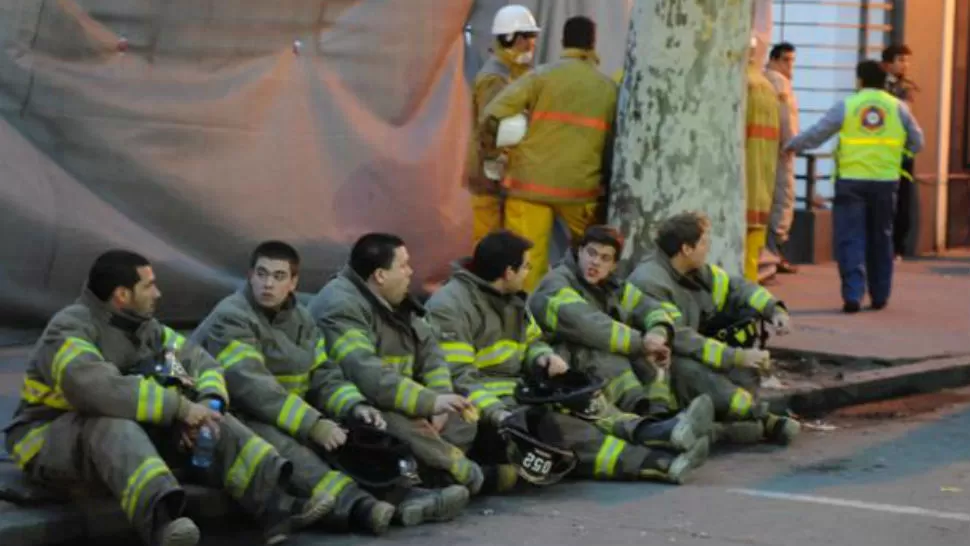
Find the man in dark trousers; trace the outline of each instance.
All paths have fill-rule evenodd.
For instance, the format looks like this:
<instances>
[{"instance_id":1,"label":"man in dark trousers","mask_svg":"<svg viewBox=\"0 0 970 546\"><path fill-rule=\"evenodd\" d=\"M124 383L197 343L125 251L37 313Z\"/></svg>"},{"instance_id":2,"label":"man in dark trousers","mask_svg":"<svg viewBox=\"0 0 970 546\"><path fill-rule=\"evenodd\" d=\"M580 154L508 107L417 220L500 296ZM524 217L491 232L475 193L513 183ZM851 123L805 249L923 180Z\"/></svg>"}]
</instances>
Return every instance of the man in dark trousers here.
<instances>
[{"instance_id":1,"label":"man in dark trousers","mask_svg":"<svg viewBox=\"0 0 970 546\"><path fill-rule=\"evenodd\" d=\"M915 192L913 183L914 161L913 155L904 150L898 190L894 226L894 251L897 260L901 260L902 256L906 254L906 244L911 229L914 203L918 197ZM911 50L907 45L891 45L882 52L882 65L887 74L887 91L901 101L911 104L914 93L919 90L915 83L908 79L907 75Z\"/></svg>"},{"instance_id":2,"label":"man in dark trousers","mask_svg":"<svg viewBox=\"0 0 970 546\"><path fill-rule=\"evenodd\" d=\"M832 136L839 134L839 143L836 152L837 169L833 217L834 249L840 272L844 313L858 313L867 287L873 309L878 310L886 306L891 293L893 266L892 232L895 209L894 204L904 150L914 154L922 149L923 133L906 104L885 91L887 74L877 61L868 60L859 63L856 70L858 91L835 104L820 121L787 143L786 150L797 152L818 147Z\"/></svg>"}]
</instances>

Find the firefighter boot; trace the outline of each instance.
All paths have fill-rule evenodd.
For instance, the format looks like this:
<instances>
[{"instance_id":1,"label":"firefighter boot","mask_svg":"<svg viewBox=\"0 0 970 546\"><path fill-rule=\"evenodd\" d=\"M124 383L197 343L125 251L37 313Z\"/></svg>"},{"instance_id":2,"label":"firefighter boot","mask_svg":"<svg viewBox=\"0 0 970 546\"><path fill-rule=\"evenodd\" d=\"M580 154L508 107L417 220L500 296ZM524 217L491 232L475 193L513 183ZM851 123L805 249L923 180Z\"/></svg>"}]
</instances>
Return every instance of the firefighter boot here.
<instances>
[{"instance_id":1,"label":"firefighter boot","mask_svg":"<svg viewBox=\"0 0 970 546\"><path fill-rule=\"evenodd\" d=\"M720 443L738 445L748 445L760 443L764 438L764 432L765 428L760 420L752 420L748 421L726 422L716 422L710 433L711 445Z\"/></svg>"},{"instance_id":2,"label":"firefighter boot","mask_svg":"<svg viewBox=\"0 0 970 546\"><path fill-rule=\"evenodd\" d=\"M180 517L164 525L157 529L153 537L152 546L195 546L199 543L200 537L200 532L198 528L192 520L186 517Z\"/></svg>"},{"instance_id":3,"label":"firefighter boot","mask_svg":"<svg viewBox=\"0 0 970 546\"><path fill-rule=\"evenodd\" d=\"M701 466L707 459L709 452L709 441L706 436L699 439L690 450L679 454L671 451L660 449L652 450L645 461L640 471L640 478L653 478L675 484L683 484L692 470Z\"/></svg>"},{"instance_id":4,"label":"firefighter boot","mask_svg":"<svg viewBox=\"0 0 970 546\"><path fill-rule=\"evenodd\" d=\"M301 499L276 491L267 503L267 508L262 515L261 519L263 524L265 544L270 546L284 542L292 532L315 524L331 512L335 504L335 500L330 494L318 494L309 499Z\"/></svg>"},{"instance_id":5,"label":"firefighter boot","mask_svg":"<svg viewBox=\"0 0 970 546\"><path fill-rule=\"evenodd\" d=\"M669 447L682 452L688 451L702 439L706 440L713 426L714 410L711 398L705 394L695 398L686 409L673 417L662 421L652 422L644 421L637 428L633 435L639 444L650 446Z\"/></svg>"},{"instance_id":6,"label":"firefighter boot","mask_svg":"<svg viewBox=\"0 0 970 546\"><path fill-rule=\"evenodd\" d=\"M414 526L427 522L440 522L449 521L458 516L469 502L470 494L466 487L458 485L453 485L441 489L433 490L414 488L409 491L407 497L398 505L396 517L401 525L407 527Z\"/></svg>"},{"instance_id":7,"label":"firefighter boot","mask_svg":"<svg viewBox=\"0 0 970 546\"><path fill-rule=\"evenodd\" d=\"M386 533L391 523L396 511L395 506L389 503L377 500L372 497L368 496L362 498L354 504L350 517L356 527L361 528L371 533L376 536L380 536Z\"/></svg>"},{"instance_id":8,"label":"firefighter boot","mask_svg":"<svg viewBox=\"0 0 970 546\"><path fill-rule=\"evenodd\" d=\"M765 439L781 445L789 445L799 433L801 428L800 423L794 419L769 413L762 421L764 428Z\"/></svg>"},{"instance_id":9,"label":"firefighter boot","mask_svg":"<svg viewBox=\"0 0 970 546\"><path fill-rule=\"evenodd\" d=\"M512 490L516 486L518 478L518 473L516 465L506 464L500 465L491 465L482 467L484 477L484 481L481 490L482 494L487 494L504 493Z\"/></svg>"}]
</instances>

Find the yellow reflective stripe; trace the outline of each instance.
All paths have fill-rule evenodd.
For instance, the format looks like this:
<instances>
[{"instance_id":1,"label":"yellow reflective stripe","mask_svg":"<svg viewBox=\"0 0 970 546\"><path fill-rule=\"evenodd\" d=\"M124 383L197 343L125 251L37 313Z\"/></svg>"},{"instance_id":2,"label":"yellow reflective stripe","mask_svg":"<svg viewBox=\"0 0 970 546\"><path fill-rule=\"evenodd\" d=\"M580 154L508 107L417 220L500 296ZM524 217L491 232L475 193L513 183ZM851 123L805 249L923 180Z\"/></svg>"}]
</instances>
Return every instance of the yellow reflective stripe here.
<instances>
[{"instance_id":1,"label":"yellow reflective stripe","mask_svg":"<svg viewBox=\"0 0 970 546\"><path fill-rule=\"evenodd\" d=\"M608 383L606 387L607 396L611 402L617 401L626 393L631 390L642 386L631 370L626 370Z\"/></svg>"},{"instance_id":2,"label":"yellow reflective stripe","mask_svg":"<svg viewBox=\"0 0 970 546\"><path fill-rule=\"evenodd\" d=\"M403 356L383 356L382 360L385 366L386 365L396 369L400 374L409 377L413 377L413 367L414 359L413 355L405 355Z\"/></svg>"},{"instance_id":3,"label":"yellow reflective stripe","mask_svg":"<svg viewBox=\"0 0 970 546\"><path fill-rule=\"evenodd\" d=\"M631 342L633 335L632 329L624 324L613 321L611 330L610 345L610 351L614 353L629 354Z\"/></svg>"},{"instance_id":4,"label":"yellow reflective stripe","mask_svg":"<svg viewBox=\"0 0 970 546\"><path fill-rule=\"evenodd\" d=\"M498 398L487 390L475 390L469 397L469 401L479 409L482 410L501 402Z\"/></svg>"},{"instance_id":5,"label":"yellow reflective stripe","mask_svg":"<svg viewBox=\"0 0 970 546\"><path fill-rule=\"evenodd\" d=\"M163 344L166 348L177 351L181 349L184 345L186 340L185 337L165 325L163 328Z\"/></svg>"},{"instance_id":6,"label":"yellow reflective stripe","mask_svg":"<svg viewBox=\"0 0 970 546\"><path fill-rule=\"evenodd\" d=\"M452 383L449 369L445 367L441 367L430 371L424 375L425 383L425 387L438 389L439 388L451 389Z\"/></svg>"},{"instance_id":7,"label":"yellow reflective stripe","mask_svg":"<svg viewBox=\"0 0 970 546\"><path fill-rule=\"evenodd\" d=\"M365 332L358 329L349 329L336 341L332 350L333 359L338 362L342 361L353 352L357 350L363 350L374 354L374 346Z\"/></svg>"},{"instance_id":8,"label":"yellow reflective stripe","mask_svg":"<svg viewBox=\"0 0 970 546\"><path fill-rule=\"evenodd\" d=\"M526 343L530 344L541 338L542 334L542 330L541 329L530 312L527 312L526 315L528 320L528 324L526 334Z\"/></svg>"},{"instance_id":9,"label":"yellow reflective stripe","mask_svg":"<svg viewBox=\"0 0 970 546\"><path fill-rule=\"evenodd\" d=\"M676 322L682 318L682 314L679 309L676 305L670 302L665 301L660 303L661 309L668 314L671 321Z\"/></svg>"},{"instance_id":10,"label":"yellow reflective stripe","mask_svg":"<svg viewBox=\"0 0 970 546\"><path fill-rule=\"evenodd\" d=\"M521 361L522 356L524 351L522 345L516 341L504 339L497 342L476 352L474 364L477 368L482 369L499 365L511 360Z\"/></svg>"},{"instance_id":11,"label":"yellow reflective stripe","mask_svg":"<svg viewBox=\"0 0 970 546\"><path fill-rule=\"evenodd\" d=\"M678 409L679 405L670 387L669 381L669 377L665 373L662 379L659 375L648 385L647 392L647 398L652 401L664 403L669 409L674 410Z\"/></svg>"},{"instance_id":12,"label":"yellow reflective stripe","mask_svg":"<svg viewBox=\"0 0 970 546\"><path fill-rule=\"evenodd\" d=\"M463 457L454 459L450 467L449 472L456 480L463 484L468 483L472 470L471 465L467 459Z\"/></svg>"},{"instance_id":13,"label":"yellow reflective stripe","mask_svg":"<svg viewBox=\"0 0 970 546\"><path fill-rule=\"evenodd\" d=\"M327 411L334 415L338 416L342 415L345 410L348 406L361 402L365 400L363 396L355 385L351 383L346 383L337 389L329 398L326 403Z\"/></svg>"},{"instance_id":14,"label":"yellow reflective stripe","mask_svg":"<svg viewBox=\"0 0 970 546\"><path fill-rule=\"evenodd\" d=\"M103 358L97 347L88 341L77 337L68 337L61 346L55 355L53 360L52 371L55 381L55 390L60 390L64 373L68 365L76 358L84 354L88 354L92 355L99 360Z\"/></svg>"},{"instance_id":15,"label":"yellow reflective stripe","mask_svg":"<svg viewBox=\"0 0 970 546\"><path fill-rule=\"evenodd\" d=\"M394 407L404 412L409 415L415 414L417 410L417 405L419 394L423 389L423 386L409 378L403 377L400 381L396 390Z\"/></svg>"},{"instance_id":16,"label":"yellow reflective stripe","mask_svg":"<svg viewBox=\"0 0 970 546\"><path fill-rule=\"evenodd\" d=\"M627 315L631 314L643 298L642 292L630 283L625 283L621 301L621 309L625 311Z\"/></svg>"},{"instance_id":17,"label":"yellow reflective stripe","mask_svg":"<svg viewBox=\"0 0 970 546\"><path fill-rule=\"evenodd\" d=\"M718 311L723 310L726 305L730 282L730 277L723 269L715 265L709 265L712 273L714 285L712 291L712 299Z\"/></svg>"},{"instance_id":18,"label":"yellow reflective stripe","mask_svg":"<svg viewBox=\"0 0 970 546\"><path fill-rule=\"evenodd\" d=\"M224 485L231 497L237 500L243 497L263 459L273 450L272 446L260 437L252 435L237 455L225 476Z\"/></svg>"},{"instance_id":19,"label":"yellow reflective stripe","mask_svg":"<svg viewBox=\"0 0 970 546\"><path fill-rule=\"evenodd\" d=\"M295 436L299 430L309 407L301 398L293 394L289 394L278 416L277 423L280 429L287 431L290 434Z\"/></svg>"},{"instance_id":20,"label":"yellow reflective stripe","mask_svg":"<svg viewBox=\"0 0 970 546\"><path fill-rule=\"evenodd\" d=\"M46 433L50 425L46 424L33 429L29 432L18 442L13 447L12 457L19 468L23 470L29 463L39 452L45 443Z\"/></svg>"},{"instance_id":21,"label":"yellow reflective stripe","mask_svg":"<svg viewBox=\"0 0 970 546\"><path fill-rule=\"evenodd\" d=\"M875 137L850 137L840 136L840 142L846 144L878 145L882 146L895 147L903 146L906 143L904 139L881 138Z\"/></svg>"},{"instance_id":22,"label":"yellow reflective stripe","mask_svg":"<svg viewBox=\"0 0 970 546\"><path fill-rule=\"evenodd\" d=\"M531 362L543 355L554 353L553 352L552 348L544 343L532 343L526 352L525 359L530 362Z\"/></svg>"},{"instance_id":23,"label":"yellow reflective stripe","mask_svg":"<svg viewBox=\"0 0 970 546\"><path fill-rule=\"evenodd\" d=\"M148 457L143 461L129 477L125 488L121 497L121 505L127 516L130 522L135 520L135 513L139 504L140 498L145 488L151 481L157 477L165 475L171 475L170 470L162 459L158 457Z\"/></svg>"},{"instance_id":24,"label":"yellow reflective stripe","mask_svg":"<svg viewBox=\"0 0 970 546\"><path fill-rule=\"evenodd\" d=\"M566 305L576 303L585 303L585 301L576 290L568 287L562 289L549 299L546 310L546 324L551 331L555 331L558 326L558 319L559 309L562 305Z\"/></svg>"},{"instance_id":25,"label":"yellow reflective stripe","mask_svg":"<svg viewBox=\"0 0 970 546\"><path fill-rule=\"evenodd\" d=\"M153 379L149 378L142 378L139 382L139 390L136 414L136 420L139 422L156 424L161 423L164 417L163 408L165 389Z\"/></svg>"},{"instance_id":26,"label":"yellow reflective stripe","mask_svg":"<svg viewBox=\"0 0 970 546\"><path fill-rule=\"evenodd\" d=\"M593 475L597 478L608 478L613 477L619 457L625 446L625 442L611 435L607 435L597 454L594 464Z\"/></svg>"},{"instance_id":27,"label":"yellow reflective stripe","mask_svg":"<svg viewBox=\"0 0 970 546\"><path fill-rule=\"evenodd\" d=\"M61 391L56 391L41 382L27 378L26 377L21 389L21 398L28 403L45 405L54 409L67 410L72 410L73 406L66 399L64 395Z\"/></svg>"},{"instance_id":28,"label":"yellow reflective stripe","mask_svg":"<svg viewBox=\"0 0 970 546\"><path fill-rule=\"evenodd\" d=\"M470 363L474 362L474 356L475 352L474 347L470 344L462 342L441 342L440 347L444 353L446 361L454 363Z\"/></svg>"},{"instance_id":29,"label":"yellow reflective stripe","mask_svg":"<svg viewBox=\"0 0 970 546\"><path fill-rule=\"evenodd\" d=\"M751 410L753 399L752 395L747 390L740 388L736 389L731 398L730 403L729 414L734 417L743 418L747 416Z\"/></svg>"},{"instance_id":30,"label":"yellow reflective stripe","mask_svg":"<svg viewBox=\"0 0 970 546\"><path fill-rule=\"evenodd\" d=\"M237 340L234 340L217 355L216 360L226 369L248 358L252 358L264 363L264 358L260 351L248 344L243 343Z\"/></svg>"},{"instance_id":31,"label":"yellow reflective stripe","mask_svg":"<svg viewBox=\"0 0 970 546\"><path fill-rule=\"evenodd\" d=\"M671 325L675 322L672 316L665 310L661 308L650 312L645 319L645 330L648 331L659 325Z\"/></svg>"},{"instance_id":32,"label":"yellow reflective stripe","mask_svg":"<svg viewBox=\"0 0 970 546\"><path fill-rule=\"evenodd\" d=\"M312 496L316 496L322 492L325 492L336 499L344 489L352 483L352 479L349 476L337 471L332 470L327 472L317 485L312 489Z\"/></svg>"},{"instance_id":33,"label":"yellow reflective stripe","mask_svg":"<svg viewBox=\"0 0 970 546\"><path fill-rule=\"evenodd\" d=\"M292 375L275 375L276 381L288 391L288 392L301 397L309 390L309 374L294 374Z\"/></svg>"},{"instance_id":34,"label":"yellow reflective stripe","mask_svg":"<svg viewBox=\"0 0 970 546\"><path fill-rule=\"evenodd\" d=\"M216 394L224 399L228 399L228 394L224 376L221 369L208 369L201 374L197 385L197 389L200 394Z\"/></svg>"},{"instance_id":35,"label":"yellow reflective stripe","mask_svg":"<svg viewBox=\"0 0 970 546\"><path fill-rule=\"evenodd\" d=\"M702 360L716 368L722 367L723 361L723 356L725 345L718 341L711 339L704 340Z\"/></svg>"},{"instance_id":36,"label":"yellow reflective stripe","mask_svg":"<svg viewBox=\"0 0 970 546\"><path fill-rule=\"evenodd\" d=\"M323 365L328 361L328 357L326 349L325 339L320 336L314 350L315 354L315 358L314 363L310 371L315 370Z\"/></svg>"},{"instance_id":37,"label":"yellow reflective stripe","mask_svg":"<svg viewBox=\"0 0 970 546\"><path fill-rule=\"evenodd\" d=\"M514 391L518 381L512 380L501 380L487 381L487 380L483 382L483 386L491 393L496 396L510 396L514 394Z\"/></svg>"},{"instance_id":38,"label":"yellow reflective stripe","mask_svg":"<svg viewBox=\"0 0 970 546\"><path fill-rule=\"evenodd\" d=\"M748 301L749 306L760 313L764 311L765 308L771 300L772 298L771 294L763 288L759 287L753 292Z\"/></svg>"}]
</instances>

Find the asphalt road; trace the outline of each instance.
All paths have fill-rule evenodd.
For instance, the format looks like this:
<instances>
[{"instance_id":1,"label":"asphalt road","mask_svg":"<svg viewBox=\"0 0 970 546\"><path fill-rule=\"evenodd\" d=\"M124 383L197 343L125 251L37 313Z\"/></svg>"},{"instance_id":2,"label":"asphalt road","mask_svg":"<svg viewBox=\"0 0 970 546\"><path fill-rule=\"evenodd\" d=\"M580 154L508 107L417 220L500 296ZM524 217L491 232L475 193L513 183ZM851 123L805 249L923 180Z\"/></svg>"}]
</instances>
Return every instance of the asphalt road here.
<instances>
[{"instance_id":1,"label":"asphalt road","mask_svg":"<svg viewBox=\"0 0 970 546\"><path fill-rule=\"evenodd\" d=\"M646 483L568 483L540 490L478 500L458 521L406 530L395 529L382 539L349 535L306 534L293 538L292 545L362 545L391 543L418 546L461 544L469 546L503 545L567 546L648 545L672 544L706 546L753 545L950 546L970 544L970 388L907 403L894 403L853 409L824 421L838 428L831 431L808 431L789 449L764 446L719 453L684 486L677 487ZM15 352L0 350L0 416L12 412L20 379ZM203 543L207 546L258 544L256 533L241 522L238 531L210 530Z\"/></svg>"}]
</instances>

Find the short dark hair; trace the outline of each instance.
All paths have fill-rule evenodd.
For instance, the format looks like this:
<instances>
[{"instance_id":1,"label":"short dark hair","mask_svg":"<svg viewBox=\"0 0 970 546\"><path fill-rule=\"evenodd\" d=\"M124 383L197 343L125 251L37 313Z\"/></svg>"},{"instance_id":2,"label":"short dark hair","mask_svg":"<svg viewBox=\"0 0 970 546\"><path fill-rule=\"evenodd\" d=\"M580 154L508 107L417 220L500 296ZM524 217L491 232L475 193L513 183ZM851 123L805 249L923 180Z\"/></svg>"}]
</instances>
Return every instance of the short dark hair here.
<instances>
[{"instance_id":1,"label":"short dark hair","mask_svg":"<svg viewBox=\"0 0 970 546\"><path fill-rule=\"evenodd\" d=\"M116 288L121 287L133 289L140 279L137 268L151 265L148 259L141 255L130 251L114 249L101 254L95 261L89 271L87 285L88 289L102 302L107 302Z\"/></svg>"},{"instance_id":2,"label":"short dark hair","mask_svg":"<svg viewBox=\"0 0 970 546\"><path fill-rule=\"evenodd\" d=\"M911 50L906 44L893 44L883 49L881 57L883 63L891 63L895 61L897 57L913 55Z\"/></svg>"},{"instance_id":3,"label":"short dark hair","mask_svg":"<svg viewBox=\"0 0 970 546\"><path fill-rule=\"evenodd\" d=\"M404 240L394 234L380 233L368 233L359 238L352 248L349 261L350 268L359 276L365 280L369 279L377 269L390 269L394 259L396 249L405 246Z\"/></svg>"},{"instance_id":4,"label":"short dark hair","mask_svg":"<svg viewBox=\"0 0 970 546\"><path fill-rule=\"evenodd\" d=\"M786 42L782 42L774 45L771 49L768 57L772 60L780 60L785 53L793 53L796 51L796 47L792 43Z\"/></svg>"},{"instance_id":5,"label":"short dark hair","mask_svg":"<svg viewBox=\"0 0 970 546\"><path fill-rule=\"evenodd\" d=\"M861 82L862 88L874 88L881 89L885 87L887 78L887 74L879 62L872 60L866 60L857 64L856 75Z\"/></svg>"},{"instance_id":6,"label":"short dark hair","mask_svg":"<svg viewBox=\"0 0 970 546\"><path fill-rule=\"evenodd\" d=\"M562 44L564 48L575 48L589 50L594 48L596 39L596 25L590 18L583 16L576 16L568 19L564 24L563 31Z\"/></svg>"},{"instance_id":7,"label":"short dark hair","mask_svg":"<svg viewBox=\"0 0 970 546\"><path fill-rule=\"evenodd\" d=\"M524 254L534 246L531 241L508 230L501 230L487 234L475 247L473 257L468 269L477 276L486 281L491 282L501 278L508 267L517 270L524 264Z\"/></svg>"},{"instance_id":8,"label":"short dark hair","mask_svg":"<svg viewBox=\"0 0 970 546\"><path fill-rule=\"evenodd\" d=\"M596 225L588 227L579 242L578 247L582 248L590 243L596 243L611 246L615 251L617 256L621 255L623 248L625 239L618 229L608 225Z\"/></svg>"},{"instance_id":9,"label":"short dark hair","mask_svg":"<svg viewBox=\"0 0 970 546\"><path fill-rule=\"evenodd\" d=\"M285 260L290 264L291 275L299 275L300 256L294 247L284 242L276 240L261 242L252 253L250 259L250 269L255 268L257 262L259 258L266 258L272 260Z\"/></svg>"},{"instance_id":10,"label":"short dark hair","mask_svg":"<svg viewBox=\"0 0 970 546\"><path fill-rule=\"evenodd\" d=\"M661 222L655 240L657 246L667 257L674 257L679 253L684 245L693 246L697 245L706 230L710 229L710 221L706 214L696 211L686 211L674 215Z\"/></svg>"}]
</instances>

